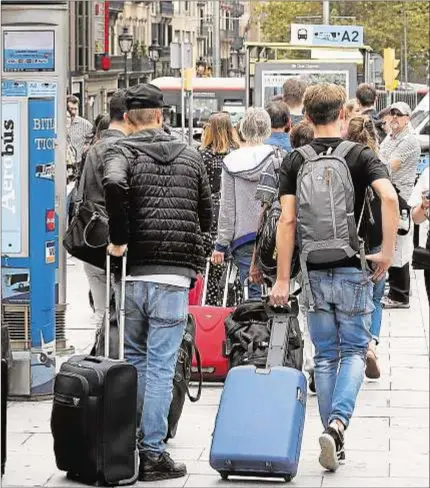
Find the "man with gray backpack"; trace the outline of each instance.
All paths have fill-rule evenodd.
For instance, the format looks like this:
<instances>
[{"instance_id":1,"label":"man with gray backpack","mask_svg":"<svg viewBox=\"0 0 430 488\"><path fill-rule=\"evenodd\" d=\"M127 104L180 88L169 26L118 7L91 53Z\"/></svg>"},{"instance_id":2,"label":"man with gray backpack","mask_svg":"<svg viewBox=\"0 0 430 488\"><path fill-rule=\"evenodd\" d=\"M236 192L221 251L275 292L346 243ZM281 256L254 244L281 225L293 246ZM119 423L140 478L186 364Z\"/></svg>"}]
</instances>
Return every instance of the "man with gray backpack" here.
<instances>
[{"instance_id":1,"label":"man with gray backpack","mask_svg":"<svg viewBox=\"0 0 430 488\"><path fill-rule=\"evenodd\" d=\"M393 259L399 215L397 195L382 164L372 151L364 145L342 141L340 133L346 97L343 87L332 84L320 84L308 87L304 99L305 116L314 126L315 140L286 156L280 171L280 195L282 211L277 230L277 249L278 255L277 280L271 292L271 304L280 306L287 303L289 295L291 260L297 236L310 335L315 348L315 379L320 415L325 429L319 440L321 451L319 462L325 468L334 472L345 458L344 445L344 432L349 424L363 379L368 345L371 339L370 328L371 321L373 282L383 278ZM364 244L359 235L365 200L365 192L370 185L378 195L382 205L383 241L380 253L366 256ZM372 271L367 261L372 262Z\"/></svg>"}]
</instances>

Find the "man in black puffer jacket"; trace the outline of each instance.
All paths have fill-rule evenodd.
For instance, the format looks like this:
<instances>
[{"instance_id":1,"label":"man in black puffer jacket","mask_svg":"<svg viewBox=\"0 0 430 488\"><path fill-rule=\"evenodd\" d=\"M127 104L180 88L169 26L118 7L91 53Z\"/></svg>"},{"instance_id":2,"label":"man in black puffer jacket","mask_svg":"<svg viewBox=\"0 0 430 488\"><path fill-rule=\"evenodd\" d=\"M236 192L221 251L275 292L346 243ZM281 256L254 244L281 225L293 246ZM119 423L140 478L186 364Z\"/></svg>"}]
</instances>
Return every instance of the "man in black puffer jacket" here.
<instances>
[{"instance_id":1,"label":"man in black puffer jacket","mask_svg":"<svg viewBox=\"0 0 430 488\"><path fill-rule=\"evenodd\" d=\"M131 87L126 94L127 117L134 134L117 142L106 154L104 184L111 242L108 249L113 256L121 256L128 248L128 274L126 288L125 356L138 369L138 411L139 433L138 444L140 455L139 481L151 481L180 477L186 474L185 464L174 462L166 452L164 440L167 434L167 419L171 401L172 384L178 352L186 323L188 308L188 291L198 271L204 267L204 255L201 232L209 232L212 221L211 191L205 168L197 151L162 130L162 109L164 105L162 93L157 87L147 84Z\"/></svg>"}]
</instances>

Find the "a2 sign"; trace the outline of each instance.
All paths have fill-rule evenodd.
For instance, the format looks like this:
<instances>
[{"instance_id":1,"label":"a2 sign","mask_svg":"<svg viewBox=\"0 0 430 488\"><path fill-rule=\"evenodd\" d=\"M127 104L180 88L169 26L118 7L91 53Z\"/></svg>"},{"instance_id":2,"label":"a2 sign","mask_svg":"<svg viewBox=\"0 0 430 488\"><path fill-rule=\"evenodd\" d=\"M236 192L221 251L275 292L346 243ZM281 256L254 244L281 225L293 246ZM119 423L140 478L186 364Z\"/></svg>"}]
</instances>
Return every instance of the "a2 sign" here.
<instances>
[{"instance_id":1,"label":"a2 sign","mask_svg":"<svg viewBox=\"0 0 430 488\"><path fill-rule=\"evenodd\" d=\"M360 48L363 44L363 28L359 26L309 25L311 24L291 24L291 43L304 44L312 46L328 46L351 47L355 47Z\"/></svg>"}]
</instances>

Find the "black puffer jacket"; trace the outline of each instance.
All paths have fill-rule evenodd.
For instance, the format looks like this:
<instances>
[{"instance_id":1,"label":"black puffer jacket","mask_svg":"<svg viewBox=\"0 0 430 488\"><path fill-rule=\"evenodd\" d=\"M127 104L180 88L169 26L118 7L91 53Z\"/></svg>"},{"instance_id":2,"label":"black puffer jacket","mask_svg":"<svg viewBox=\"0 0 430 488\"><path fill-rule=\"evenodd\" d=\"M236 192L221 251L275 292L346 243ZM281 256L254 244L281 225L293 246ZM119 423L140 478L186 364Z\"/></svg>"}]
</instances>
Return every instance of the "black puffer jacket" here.
<instances>
[{"instance_id":1,"label":"black puffer jacket","mask_svg":"<svg viewBox=\"0 0 430 488\"><path fill-rule=\"evenodd\" d=\"M193 278L197 272L204 268L204 254L201 233L209 231L212 220L211 192L205 168L197 151L160 129L143 131L121 140L106 153L104 185L111 241L118 245L128 243L128 261L131 275L152 274L179 274Z\"/></svg>"}]
</instances>

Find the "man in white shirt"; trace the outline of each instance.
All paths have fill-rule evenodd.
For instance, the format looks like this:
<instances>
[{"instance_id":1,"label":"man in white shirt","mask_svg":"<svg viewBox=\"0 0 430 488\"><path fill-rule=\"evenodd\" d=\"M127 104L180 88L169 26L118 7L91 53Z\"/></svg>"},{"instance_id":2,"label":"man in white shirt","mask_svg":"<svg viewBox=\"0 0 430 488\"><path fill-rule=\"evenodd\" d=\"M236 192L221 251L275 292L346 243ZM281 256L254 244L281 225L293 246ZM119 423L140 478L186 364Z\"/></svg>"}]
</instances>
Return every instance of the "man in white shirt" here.
<instances>
[{"instance_id":1,"label":"man in white shirt","mask_svg":"<svg viewBox=\"0 0 430 488\"><path fill-rule=\"evenodd\" d=\"M389 168L392 181L399 191L402 198L407 201L411 195L416 176L416 170L421 150L419 142L410 124L411 108L404 102L397 102L390 106L390 133L381 144L379 157ZM389 280L390 289L388 294L382 301L384 308L409 308L410 278L409 263L410 259L412 238L410 232L406 235L397 235L396 254L392 266L389 271Z\"/></svg>"}]
</instances>

